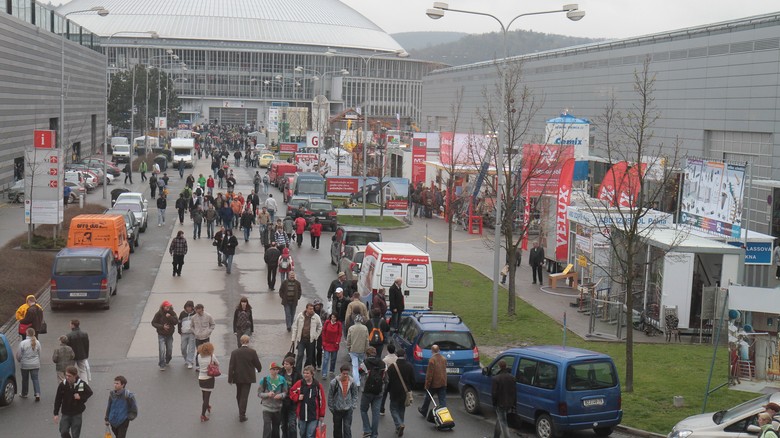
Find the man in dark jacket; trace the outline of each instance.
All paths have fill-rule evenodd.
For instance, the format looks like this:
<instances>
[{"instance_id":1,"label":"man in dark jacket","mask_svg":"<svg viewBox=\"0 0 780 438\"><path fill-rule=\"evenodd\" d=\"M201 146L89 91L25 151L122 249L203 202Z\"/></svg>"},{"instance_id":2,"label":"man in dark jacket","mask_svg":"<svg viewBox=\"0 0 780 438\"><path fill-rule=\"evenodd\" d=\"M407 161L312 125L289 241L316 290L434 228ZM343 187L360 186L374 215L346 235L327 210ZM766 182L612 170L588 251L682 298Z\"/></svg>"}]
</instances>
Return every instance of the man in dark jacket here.
<instances>
[{"instance_id":1,"label":"man in dark jacket","mask_svg":"<svg viewBox=\"0 0 780 438\"><path fill-rule=\"evenodd\" d=\"M172 262L173 268L173 276L181 276L181 273L184 262L184 258L188 251L187 241L184 235L184 231L179 230L176 237L171 242L169 248L169 252L172 256L173 260Z\"/></svg>"},{"instance_id":2,"label":"man in dark jacket","mask_svg":"<svg viewBox=\"0 0 780 438\"><path fill-rule=\"evenodd\" d=\"M185 193L181 193L175 203L175 207L177 210L179 216L180 224L183 225L184 223L184 215L186 211L188 206L188 202L184 194Z\"/></svg>"},{"instance_id":3,"label":"man in dark jacket","mask_svg":"<svg viewBox=\"0 0 780 438\"><path fill-rule=\"evenodd\" d=\"M267 282L268 286L271 291L275 290L276 277L277 273L278 265L278 261L281 254L280 250L277 247L275 241L271 241L271 245L265 252L264 257L264 261L267 267Z\"/></svg>"},{"instance_id":4,"label":"man in dark jacket","mask_svg":"<svg viewBox=\"0 0 780 438\"><path fill-rule=\"evenodd\" d=\"M80 330L80 320L74 319L70 321L71 332L67 334L68 344L74 351L74 358L78 372L79 378L83 381L89 383L88 361L89 353L89 337L87 333Z\"/></svg>"},{"instance_id":5,"label":"man in dark jacket","mask_svg":"<svg viewBox=\"0 0 780 438\"><path fill-rule=\"evenodd\" d=\"M226 230L224 237L222 241L222 252L224 256L224 263L226 267L226 274L231 274L232 263L236 248L238 246L238 242L237 238L233 235L232 230Z\"/></svg>"},{"instance_id":6,"label":"man in dark jacket","mask_svg":"<svg viewBox=\"0 0 780 438\"><path fill-rule=\"evenodd\" d=\"M492 403L496 411L497 419L494 431L494 438L510 438L507 421L507 413L515 409L517 399L515 379L507 365L503 359L498 361L499 370L497 374L492 377Z\"/></svg>"},{"instance_id":7,"label":"man in dark jacket","mask_svg":"<svg viewBox=\"0 0 780 438\"><path fill-rule=\"evenodd\" d=\"M389 366L387 371L388 379L388 383L387 388L390 399L390 410L396 430L397 437L403 436L405 426L404 423L407 392L410 391L414 382L414 370L411 364L405 360L405 354L404 350L399 348L396 352L397 359L394 365Z\"/></svg>"},{"instance_id":8,"label":"man in dark jacket","mask_svg":"<svg viewBox=\"0 0 780 438\"><path fill-rule=\"evenodd\" d=\"M331 300L337 288L341 288L346 291L347 287L347 278L345 272L339 272L337 278L338 279L333 280L330 285L327 294L327 300Z\"/></svg>"},{"instance_id":9,"label":"man in dark jacket","mask_svg":"<svg viewBox=\"0 0 780 438\"><path fill-rule=\"evenodd\" d=\"M85 403L91 396L93 392L87 383L78 378L78 370L73 365L66 368L66 379L58 385L55 399L53 420L55 424L59 424L59 431L62 437L72 437L79 438L82 424L82 414L85 410ZM60 409L62 414L60 419Z\"/></svg>"},{"instance_id":10,"label":"man in dark jacket","mask_svg":"<svg viewBox=\"0 0 780 438\"><path fill-rule=\"evenodd\" d=\"M337 287L334 293L332 307L332 313L336 313L338 321L342 322L342 326L345 323L346 313L350 300L345 297L344 289L340 287Z\"/></svg>"},{"instance_id":11,"label":"man in dark jacket","mask_svg":"<svg viewBox=\"0 0 780 438\"><path fill-rule=\"evenodd\" d=\"M394 282L389 291L389 299L390 303L389 307L391 312L391 319L390 328L397 331L400 323L401 315L405 309L403 293L401 289L401 285L403 281L402 277L397 277Z\"/></svg>"},{"instance_id":12,"label":"man in dark jacket","mask_svg":"<svg viewBox=\"0 0 780 438\"><path fill-rule=\"evenodd\" d=\"M151 323L156 330L158 335L158 348L159 358L158 363L160 371L164 371L172 358L173 338L173 334L176 330L178 325L178 319L171 303L166 300L161 305L158 311L154 316Z\"/></svg>"},{"instance_id":13,"label":"man in dark jacket","mask_svg":"<svg viewBox=\"0 0 780 438\"><path fill-rule=\"evenodd\" d=\"M380 413L383 388L382 383L385 379L385 364L379 357L375 348L370 346L366 350L366 357L363 362L367 371L366 381L362 388L362 393L360 405L363 433L363 437L378 438L378 424ZM377 388L373 388L371 382L373 378L382 379ZM371 419L368 414L369 408L371 411Z\"/></svg>"},{"instance_id":14,"label":"man in dark jacket","mask_svg":"<svg viewBox=\"0 0 780 438\"><path fill-rule=\"evenodd\" d=\"M262 366L256 351L248 346L250 339L248 335L243 335L240 339L242 346L232 351L230 358L228 373L228 384L236 384L236 396L239 412L239 421L243 422L247 421L246 413L248 398L250 392L251 384L256 382L256 373L262 372Z\"/></svg>"},{"instance_id":15,"label":"man in dark jacket","mask_svg":"<svg viewBox=\"0 0 780 438\"><path fill-rule=\"evenodd\" d=\"M302 295L302 287L300 282L296 278L295 272L291 271L287 279L286 279L280 284L279 295L284 308L287 331L291 333L293 319L296 315L296 310L298 302Z\"/></svg>"},{"instance_id":16,"label":"man in dark jacket","mask_svg":"<svg viewBox=\"0 0 780 438\"><path fill-rule=\"evenodd\" d=\"M544 249L539 247L538 242L534 242L532 248L529 253L529 263L532 269L532 284L536 284L538 278L539 285L543 284L542 270L544 265L545 259Z\"/></svg>"}]
</instances>

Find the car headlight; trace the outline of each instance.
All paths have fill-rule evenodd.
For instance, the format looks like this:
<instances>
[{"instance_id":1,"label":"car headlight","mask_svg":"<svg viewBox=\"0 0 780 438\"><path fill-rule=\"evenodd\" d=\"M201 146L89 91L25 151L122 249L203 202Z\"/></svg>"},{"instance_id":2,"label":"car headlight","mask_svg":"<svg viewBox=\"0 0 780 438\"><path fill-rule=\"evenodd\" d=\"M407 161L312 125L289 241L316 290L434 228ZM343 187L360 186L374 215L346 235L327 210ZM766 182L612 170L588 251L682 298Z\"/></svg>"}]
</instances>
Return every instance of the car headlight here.
<instances>
[{"instance_id":1,"label":"car headlight","mask_svg":"<svg viewBox=\"0 0 780 438\"><path fill-rule=\"evenodd\" d=\"M682 429L684 430L673 430L671 434L667 437L670 438L685 438L691 435L693 432L692 430L688 430Z\"/></svg>"}]
</instances>

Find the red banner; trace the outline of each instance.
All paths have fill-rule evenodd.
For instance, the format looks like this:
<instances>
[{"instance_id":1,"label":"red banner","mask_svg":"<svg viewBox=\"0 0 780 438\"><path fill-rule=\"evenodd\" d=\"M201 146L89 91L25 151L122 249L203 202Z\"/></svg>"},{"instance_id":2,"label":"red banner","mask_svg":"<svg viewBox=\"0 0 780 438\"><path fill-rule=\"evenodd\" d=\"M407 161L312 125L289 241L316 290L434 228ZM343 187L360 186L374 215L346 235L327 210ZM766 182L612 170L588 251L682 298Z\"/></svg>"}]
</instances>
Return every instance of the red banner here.
<instances>
[{"instance_id":1,"label":"red banner","mask_svg":"<svg viewBox=\"0 0 780 438\"><path fill-rule=\"evenodd\" d=\"M425 183L426 173L426 169L425 162L427 158L427 138L414 138L412 144L412 177L411 182L414 187L419 182Z\"/></svg>"},{"instance_id":2,"label":"red banner","mask_svg":"<svg viewBox=\"0 0 780 438\"><path fill-rule=\"evenodd\" d=\"M556 187L554 183L559 179L562 165L569 159L574 158L574 148L569 146L532 144L525 144L523 151L523 159L522 174L530 197L537 197L543 194L556 194Z\"/></svg>"},{"instance_id":3,"label":"red banner","mask_svg":"<svg viewBox=\"0 0 780 438\"><path fill-rule=\"evenodd\" d=\"M635 165L628 168L625 173L618 191L617 202L621 207L634 207L636 204L641 186L641 180L646 170L647 164L642 162L639 166Z\"/></svg>"},{"instance_id":4,"label":"red banner","mask_svg":"<svg viewBox=\"0 0 780 438\"><path fill-rule=\"evenodd\" d=\"M404 199L394 199L386 201L386 203L385 208L389 210L407 210L408 208L408 201Z\"/></svg>"},{"instance_id":5,"label":"red banner","mask_svg":"<svg viewBox=\"0 0 780 438\"><path fill-rule=\"evenodd\" d=\"M570 203L575 160L571 157L562 166L558 183L558 197L556 217L556 259L565 261L568 257L569 224L567 214L567 208Z\"/></svg>"},{"instance_id":6,"label":"red banner","mask_svg":"<svg viewBox=\"0 0 780 438\"><path fill-rule=\"evenodd\" d=\"M613 206L615 203L617 191L621 185L627 169L627 162L623 161L611 165L612 166L606 173L601 183L597 197L598 199L606 202L608 206Z\"/></svg>"},{"instance_id":7,"label":"red banner","mask_svg":"<svg viewBox=\"0 0 780 438\"><path fill-rule=\"evenodd\" d=\"M522 250L528 250L528 230L530 225L531 205L531 198L528 191L528 187L526 184L526 189L524 213L523 221L524 225L524 232L521 245Z\"/></svg>"},{"instance_id":8,"label":"red banner","mask_svg":"<svg viewBox=\"0 0 780 438\"><path fill-rule=\"evenodd\" d=\"M281 143L279 147L280 154L281 153L296 153L299 146L295 143Z\"/></svg>"},{"instance_id":9,"label":"red banner","mask_svg":"<svg viewBox=\"0 0 780 438\"><path fill-rule=\"evenodd\" d=\"M332 177L328 177L326 181L326 191L329 193L334 193L353 194L358 192L359 186L359 182L357 178L345 177L346 178Z\"/></svg>"},{"instance_id":10,"label":"red banner","mask_svg":"<svg viewBox=\"0 0 780 438\"><path fill-rule=\"evenodd\" d=\"M451 165L453 159L454 133L450 132L440 132L440 160L442 164L447 165Z\"/></svg>"}]
</instances>

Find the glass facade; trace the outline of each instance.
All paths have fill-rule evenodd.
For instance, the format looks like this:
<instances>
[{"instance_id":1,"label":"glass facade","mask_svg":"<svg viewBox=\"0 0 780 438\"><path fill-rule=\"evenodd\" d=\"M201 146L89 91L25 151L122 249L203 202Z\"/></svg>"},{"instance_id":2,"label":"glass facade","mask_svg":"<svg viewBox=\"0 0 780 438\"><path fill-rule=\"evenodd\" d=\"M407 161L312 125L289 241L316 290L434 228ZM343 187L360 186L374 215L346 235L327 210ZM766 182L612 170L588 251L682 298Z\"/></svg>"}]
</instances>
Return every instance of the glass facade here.
<instances>
[{"instance_id":1,"label":"glass facade","mask_svg":"<svg viewBox=\"0 0 780 438\"><path fill-rule=\"evenodd\" d=\"M6 3L6 13L42 29L60 35L66 34L66 37L71 41L94 50L99 50L96 37L90 32L54 12L54 6L45 5L32 0L11 0Z\"/></svg>"}]
</instances>

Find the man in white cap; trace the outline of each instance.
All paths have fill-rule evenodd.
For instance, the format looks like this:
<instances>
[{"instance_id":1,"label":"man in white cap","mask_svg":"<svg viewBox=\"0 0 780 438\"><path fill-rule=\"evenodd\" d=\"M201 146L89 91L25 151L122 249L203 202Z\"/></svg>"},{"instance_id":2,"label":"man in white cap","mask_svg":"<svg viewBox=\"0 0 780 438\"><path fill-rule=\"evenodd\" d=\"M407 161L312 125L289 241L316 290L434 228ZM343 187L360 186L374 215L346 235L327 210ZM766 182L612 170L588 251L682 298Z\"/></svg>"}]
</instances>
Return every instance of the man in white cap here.
<instances>
[{"instance_id":1,"label":"man in white cap","mask_svg":"<svg viewBox=\"0 0 780 438\"><path fill-rule=\"evenodd\" d=\"M331 312L337 315L337 318L344 326L346 314L347 308L350 302L345 296L343 288L337 287L335 291L332 301Z\"/></svg>"},{"instance_id":2,"label":"man in white cap","mask_svg":"<svg viewBox=\"0 0 780 438\"><path fill-rule=\"evenodd\" d=\"M328 290L327 297L328 300L331 300L337 288L342 288L342 290L347 290L347 280L345 272L338 272L337 279L332 281Z\"/></svg>"}]
</instances>

